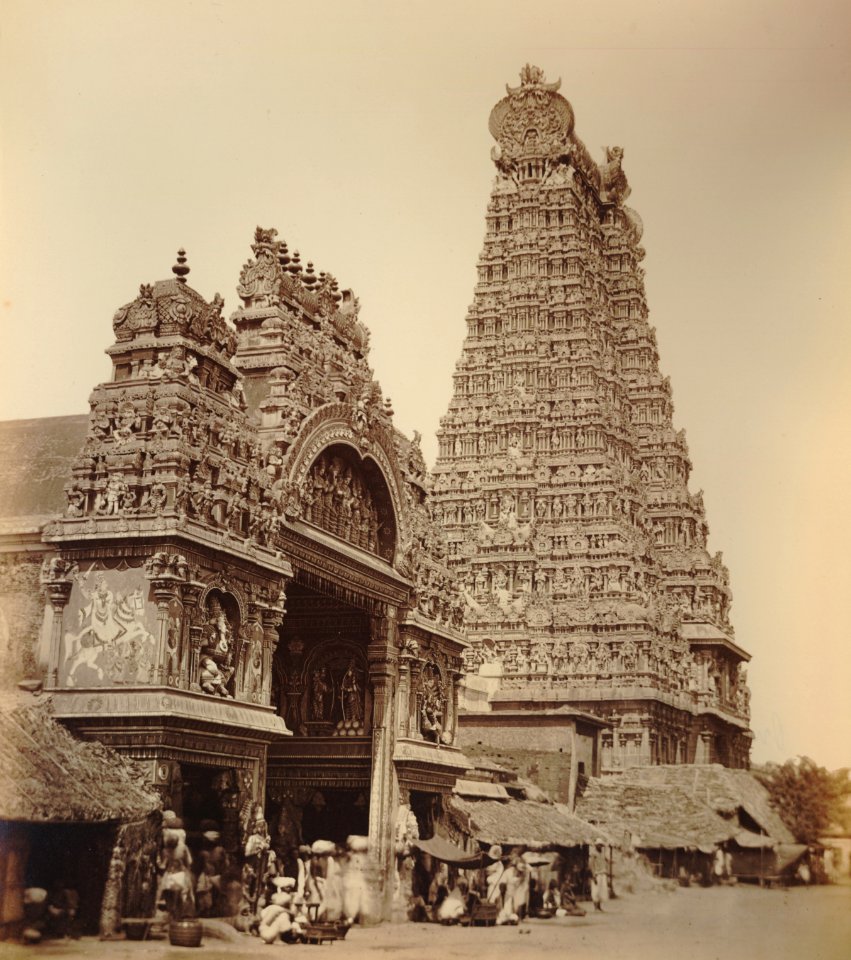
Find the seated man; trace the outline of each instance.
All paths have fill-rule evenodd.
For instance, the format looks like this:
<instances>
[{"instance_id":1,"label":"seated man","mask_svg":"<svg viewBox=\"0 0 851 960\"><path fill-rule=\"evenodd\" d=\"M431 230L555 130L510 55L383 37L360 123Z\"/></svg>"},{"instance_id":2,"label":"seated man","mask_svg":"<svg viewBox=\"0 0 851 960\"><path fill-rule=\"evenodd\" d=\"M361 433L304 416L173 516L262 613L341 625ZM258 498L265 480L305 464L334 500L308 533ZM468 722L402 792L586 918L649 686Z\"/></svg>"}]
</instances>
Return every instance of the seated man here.
<instances>
[{"instance_id":1,"label":"seated man","mask_svg":"<svg viewBox=\"0 0 851 960\"><path fill-rule=\"evenodd\" d=\"M455 886L436 908L436 918L439 922L447 924L455 923L466 914L466 905L468 889L468 883L460 878Z\"/></svg>"},{"instance_id":2,"label":"seated man","mask_svg":"<svg viewBox=\"0 0 851 960\"><path fill-rule=\"evenodd\" d=\"M586 911L578 905L575 895L573 886L570 880L566 879L562 885L560 896L561 896L561 909L564 915L577 916L586 916Z\"/></svg>"}]
</instances>

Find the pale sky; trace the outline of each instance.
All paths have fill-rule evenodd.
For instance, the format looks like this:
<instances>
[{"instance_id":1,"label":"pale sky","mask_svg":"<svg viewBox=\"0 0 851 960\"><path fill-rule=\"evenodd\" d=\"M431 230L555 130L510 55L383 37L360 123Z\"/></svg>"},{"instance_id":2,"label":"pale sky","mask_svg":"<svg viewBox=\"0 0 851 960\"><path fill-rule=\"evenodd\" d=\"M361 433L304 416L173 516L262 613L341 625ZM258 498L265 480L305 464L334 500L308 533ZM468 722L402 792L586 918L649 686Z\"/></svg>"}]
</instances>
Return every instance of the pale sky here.
<instances>
[{"instance_id":1,"label":"pale sky","mask_svg":"<svg viewBox=\"0 0 851 960\"><path fill-rule=\"evenodd\" d=\"M575 108L577 132L597 159L605 145L623 145L632 205L644 219L649 316L657 329L662 372L672 378L676 427L686 427L694 467L691 489L704 488L713 550L722 550L731 571L737 641L754 655L750 673L755 761L807 754L828 767L851 765L849 598L851 594L851 269L851 7L841 0L672 2L377 2L0 0L0 300L4 337L0 417L20 418L85 412L90 388L107 377L112 313L135 296L141 283L168 277L179 245L188 249L191 284L208 298L220 290L229 313L239 305L234 289L256 225L275 226L293 249L355 291L372 334L372 365L404 431L421 430L427 461L434 462L437 424L448 403L472 295L492 175L487 115L527 61L542 67Z\"/></svg>"}]
</instances>

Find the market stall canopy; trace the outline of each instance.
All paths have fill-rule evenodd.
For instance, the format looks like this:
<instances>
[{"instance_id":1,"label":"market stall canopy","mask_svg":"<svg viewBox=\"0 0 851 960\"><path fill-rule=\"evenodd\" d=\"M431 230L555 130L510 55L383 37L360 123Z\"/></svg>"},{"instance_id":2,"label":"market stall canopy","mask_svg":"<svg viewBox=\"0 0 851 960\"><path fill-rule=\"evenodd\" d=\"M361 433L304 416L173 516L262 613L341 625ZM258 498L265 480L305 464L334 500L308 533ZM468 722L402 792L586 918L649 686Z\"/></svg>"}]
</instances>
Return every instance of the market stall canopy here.
<instances>
[{"instance_id":1,"label":"market stall canopy","mask_svg":"<svg viewBox=\"0 0 851 960\"><path fill-rule=\"evenodd\" d=\"M4 772L0 784L0 820L32 823L47 822L91 822L124 821L141 819L160 807L160 796L145 783L129 761L101 743L79 741L51 717L49 700L35 701L30 694L6 693L0 695L0 768Z\"/></svg>"},{"instance_id":2,"label":"market stall canopy","mask_svg":"<svg viewBox=\"0 0 851 960\"><path fill-rule=\"evenodd\" d=\"M751 831L745 830L740 830L733 839L738 846L744 849L763 849L775 846L775 842L772 838L762 834L757 834Z\"/></svg>"},{"instance_id":3,"label":"market stall canopy","mask_svg":"<svg viewBox=\"0 0 851 960\"><path fill-rule=\"evenodd\" d=\"M449 805L460 825L467 833L486 845L497 844L504 846L551 847L575 847L593 843L600 835L600 830L587 822L551 804L516 800L501 801L491 800L472 800L453 795Z\"/></svg>"},{"instance_id":4,"label":"market stall canopy","mask_svg":"<svg viewBox=\"0 0 851 960\"><path fill-rule=\"evenodd\" d=\"M489 862L482 853L472 854L447 840L439 836L424 840L420 839L412 841L411 846L442 862L465 869L476 869Z\"/></svg>"},{"instance_id":5,"label":"market stall canopy","mask_svg":"<svg viewBox=\"0 0 851 960\"><path fill-rule=\"evenodd\" d=\"M556 860L558 854L554 852L538 851L525 851L522 855L522 859L531 867L538 867L551 866Z\"/></svg>"},{"instance_id":6,"label":"market stall canopy","mask_svg":"<svg viewBox=\"0 0 851 960\"><path fill-rule=\"evenodd\" d=\"M779 873L792 867L806 853L808 849L807 845L801 844L779 844L776 849L776 860L775 869Z\"/></svg>"}]
</instances>

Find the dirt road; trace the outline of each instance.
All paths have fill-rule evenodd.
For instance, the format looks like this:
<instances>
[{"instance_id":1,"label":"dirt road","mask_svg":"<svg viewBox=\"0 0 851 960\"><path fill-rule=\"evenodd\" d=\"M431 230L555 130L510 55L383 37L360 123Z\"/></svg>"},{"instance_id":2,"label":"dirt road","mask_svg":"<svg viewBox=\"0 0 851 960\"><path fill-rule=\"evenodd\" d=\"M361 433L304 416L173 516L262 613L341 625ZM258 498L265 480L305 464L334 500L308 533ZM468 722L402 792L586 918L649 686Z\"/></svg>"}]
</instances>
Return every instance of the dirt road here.
<instances>
[{"instance_id":1,"label":"dirt road","mask_svg":"<svg viewBox=\"0 0 851 960\"><path fill-rule=\"evenodd\" d=\"M706 889L692 888L624 897L607 904L605 913L590 913L585 917L526 922L519 927L467 928L420 924L406 924L352 929L346 941L320 946L266 946L253 937L231 944L207 938L197 954L200 960L232 960L236 957L274 956L283 951L333 960L362 960L376 956L399 957L403 960L451 960L456 957L483 960L530 960L551 955L573 960L847 960L851 955L851 887L822 887L769 890L742 886ZM102 942L89 938L30 947L0 946L0 960L37 957L64 960L177 960L196 955L196 951L171 947L165 942Z\"/></svg>"}]
</instances>

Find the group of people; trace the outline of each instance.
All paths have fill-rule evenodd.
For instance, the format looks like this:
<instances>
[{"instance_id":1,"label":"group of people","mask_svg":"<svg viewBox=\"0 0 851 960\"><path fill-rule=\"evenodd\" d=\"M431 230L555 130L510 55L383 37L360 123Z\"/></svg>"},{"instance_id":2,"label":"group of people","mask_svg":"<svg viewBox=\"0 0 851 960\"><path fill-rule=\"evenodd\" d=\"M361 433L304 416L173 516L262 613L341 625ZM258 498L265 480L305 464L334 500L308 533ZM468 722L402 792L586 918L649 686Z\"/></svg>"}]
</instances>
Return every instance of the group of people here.
<instances>
[{"instance_id":1,"label":"group of people","mask_svg":"<svg viewBox=\"0 0 851 960\"><path fill-rule=\"evenodd\" d=\"M586 872L578 864L569 869L565 863L556 867L558 875L544 882L518 849L505 856L499 846L492 846L487 854L490 864L481 870L461 872L437 861L430 872L421 860L419 866L420 882L414 886L409 916L413 920L439 922L444 924L476 922L477 917L487 916L498 925L515 924L528 917L584 916L586 911L578 904L577 896L589 887L594 910L601 911L609 895L608 875L609 865L602 839L590 848ZM430 881L426 886L423 881L424 876Z\"/></svg>"},{"instance_id":2,"label":"group of people","mask_svg":"<svg viewBox=\"0 0 851 960\"><path fill-rule=\"evenodd\" d=\"M270 849L267 868L261 882L256 923L251 928L267 943L279 941L297 942L306 938L309 925L334 926L338 936L368 911L367 892L364 876L367 846L366 838L351 836L344 850L329 840L318 840L310 845L301 845L278 856Z\"/></svg>"},{"instance_id":3,"label":"group of people","mask_svg":"<svg viewBox=\"0 0 851 960\"><path fill-rule=\"evenodd\" d=\"M22 941L29 944L39 943L44 939L80 938L80 931L76 923L79 907L79 893L74 889L67 887L61 878L56 878L49 889L38 887L27 887L24 892L24 915L25 925L22 932Z\"/></svg>"},{"instance_id":4,"label":"group of people","mask_svg":"<svg viewBox=\"0 0 851 960\"><path fill-rule=\"evenodd\" d=\"M271 845L267 824L259 814L239 856L225 850L216 824L206 822L193 858L182 821L170 810L164 814L157 899L161 914L175 920L198 916L238 917L237 925L245 932L256 934L267 943L279 941L294 942L303 939L310 923L352 924L366 908L366 890L361 862L366 856L366 838L350 837L345 851L326 839L276 852Z\"/></svg>"}]
</instances>

